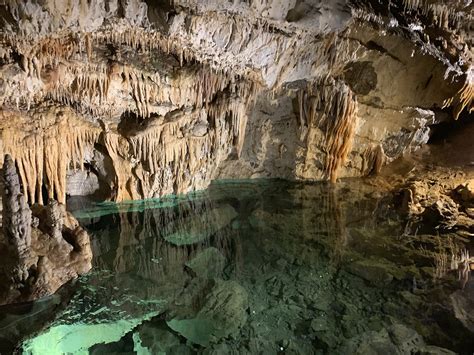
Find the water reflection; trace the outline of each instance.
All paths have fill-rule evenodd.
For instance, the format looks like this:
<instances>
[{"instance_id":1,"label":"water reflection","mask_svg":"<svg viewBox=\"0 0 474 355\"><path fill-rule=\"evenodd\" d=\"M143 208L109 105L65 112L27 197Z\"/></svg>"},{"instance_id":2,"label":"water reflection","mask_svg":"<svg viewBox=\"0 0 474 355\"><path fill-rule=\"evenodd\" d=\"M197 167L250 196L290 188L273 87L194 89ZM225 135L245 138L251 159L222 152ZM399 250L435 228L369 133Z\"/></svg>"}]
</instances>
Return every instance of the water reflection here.
<instances>
[{"instance_id":1,"label":"water reflection","mask_svg":"<svg viewBox=\"0 0 474 355\"><path fill-rule=\"evenodd\" d=\"M281 351L301 353L349 353L377 351L392 353L439 351L435 346L449 348L465 354L473 346L471 322L463 313L473 289L468 283L463 290L457 290L456 275L448 273L443 279L435 279L434 259L425 253L430 243L427 238L422 248L403 236L403 224L387 199L368 186L356 183L338 185L290 183L281 181L239 181L213 184L206 192L180 197L170 197L159 200L117 205L106 204L78 210L74 213L93 235L94 271L70 288L74 291L65 310L56 309L56 319L39 333L23 343L23 350L28 353L90 352L183 353L206 350L211 353L275 353Z\"/></svg>"}]
</instances>

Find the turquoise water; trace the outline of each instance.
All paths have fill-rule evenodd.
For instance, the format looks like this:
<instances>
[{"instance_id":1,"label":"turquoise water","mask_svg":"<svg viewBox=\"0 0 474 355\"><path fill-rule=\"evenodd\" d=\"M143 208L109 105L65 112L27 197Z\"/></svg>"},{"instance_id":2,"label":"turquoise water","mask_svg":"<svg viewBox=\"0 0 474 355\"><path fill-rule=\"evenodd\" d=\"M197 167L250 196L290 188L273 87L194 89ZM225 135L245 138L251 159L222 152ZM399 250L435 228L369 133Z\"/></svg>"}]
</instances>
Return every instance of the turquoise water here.
<instances>
[{"instance_id":1,"label":"turquoise water","mask_svg":"<svg viewBox=\"0 0 474 355\"><path fill-rule=\"evenodd\" d=\"M457 241L442 239L434 235L411 235L389 198L357 180L336 185L292 183L278 180L214 182L208 190L190 195L123 204L95 204L76 199L69 203L79 221L91 233L94 256L94 271L65 287L56 295L32 304L0 309L0 351L9 353L15 346L18 352L33 354L99 354L122 353L133 354L250 353L254 354L371 353L448 353L446 349L471 355L473 348L472 319L465 315L474 294L473 282L459 282L457 270L443 269L439 261L461 247Z\"/></svg>"}]
</instances>

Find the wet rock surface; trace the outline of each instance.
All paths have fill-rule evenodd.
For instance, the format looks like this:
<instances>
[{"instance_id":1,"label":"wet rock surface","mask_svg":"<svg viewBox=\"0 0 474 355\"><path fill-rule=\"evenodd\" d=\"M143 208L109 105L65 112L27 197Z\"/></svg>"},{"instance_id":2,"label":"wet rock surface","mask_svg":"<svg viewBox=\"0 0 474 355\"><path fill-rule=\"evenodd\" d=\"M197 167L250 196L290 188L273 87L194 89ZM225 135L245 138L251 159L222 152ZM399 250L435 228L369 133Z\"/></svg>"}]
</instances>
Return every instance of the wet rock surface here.
<instances>
[{"instance_id":1,"label":"wet rock surface","mask_svg":"<svg viewBox=\"0 0 474 355\"><path fill-rule=\"evenodd\" d=\"M398 354L411 354L415 353L426 354L455 354L454 352L434 346L426 346L421 336L415 331L399 324L395 324L378 332L372 331L365 333L354 339L348 341L338 350L342 353L353 354L379 354L383 353Z\"/></svg>"},{"instance_id":2,"label":"wet rock surface","mask_svg":"<svg viewBox=\"0 0 474 355\"><path fill-rule=\"evenodd\" d=\"M198 254L196 257L185 264L195 275L200 277L207 278L212 278L221 277L224 268L226 263L225 257L221 253L219 250L213 247L209 247Z\"/></svg>"},{"instance_id":3,"label":"wet rock surface","mask_svg":"<svg viewBox=\"0 0 474 355\"><path fill-rule=\"evenodd\" d=\"M247 320L248 297L247 292L241 285L234 281L217 281L205 298L203 306L193 319L172 319L167 322L168 326L176 332L180 334L193 343L208 347L211 343L216 343L230 336L236 337L240 328L244 326Z\"/></svg>"},{"instance_id":4,"label":"wet rock surface","mask_svg":"<svg viewBox=\"0 0 474 355\"><path fill-rule=\"evenodd\" d=\"M67 282L90 270L92 266L92 255L89 236L85 230L80 227L77 221L70 213L65 211L65 207L52 200L45 206L34 206L33 210L27 205L25 197L21 192L17 170L11 157L7 155L3 169L3 183L5 190L2 198L3 208L3 232L0 236L0 250L3 260L0 270L0 304L18 303L35 300L52 294Z\"/></svg>"}]
</instances>

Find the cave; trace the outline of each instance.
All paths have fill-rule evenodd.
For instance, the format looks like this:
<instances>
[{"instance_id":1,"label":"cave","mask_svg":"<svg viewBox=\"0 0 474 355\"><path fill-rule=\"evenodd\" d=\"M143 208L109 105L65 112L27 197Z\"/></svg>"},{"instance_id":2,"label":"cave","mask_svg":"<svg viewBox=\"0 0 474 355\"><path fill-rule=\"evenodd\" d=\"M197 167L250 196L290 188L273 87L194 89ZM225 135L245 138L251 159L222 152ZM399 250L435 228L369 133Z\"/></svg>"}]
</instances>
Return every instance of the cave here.
<instances>
[{"instance_id":1,"label":"cave","mask_svg":"<svg viewBox=\"0 0 474 355\"><path fill-rule=\"evenodd\" d=\"M472 354L474 350L474 125L474 3L470 1L426 0L159 0L5 0L0 2L0 189L1 193L0 264L0 354Z\"/></svg>"}]
</instances>

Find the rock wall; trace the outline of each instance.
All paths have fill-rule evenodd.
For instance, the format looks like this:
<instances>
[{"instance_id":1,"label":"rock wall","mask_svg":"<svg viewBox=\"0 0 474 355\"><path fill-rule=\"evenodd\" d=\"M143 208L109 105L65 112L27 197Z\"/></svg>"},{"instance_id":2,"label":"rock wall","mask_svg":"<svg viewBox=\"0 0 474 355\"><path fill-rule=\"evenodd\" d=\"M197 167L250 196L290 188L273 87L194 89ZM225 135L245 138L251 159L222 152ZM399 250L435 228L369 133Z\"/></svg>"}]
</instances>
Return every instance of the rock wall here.
<instances>
[{"instance_id":1,"label":"rock wall","mask_svg":"<svg viewBox=\"0 0 474 355\"><path fill-rule=\"evenodd\" d=\"M64 2L31 0L24 2L10 0L1 4L0 101L2 108L0 126L2 151L12 156L18 166L22 185L30 203L55 199L64 204L67 194L88 194L100 190L102 198L118 201L153 197L205 188L216 177L242 178L259 176L336 181L338 177L362 176L378 172L383 165L427 143L433 125L465 115L473 109L472 29L473 5L467 2L453 6L444 1L271 1L176 1L172 3L131 0L83 1ZM74 183L68 183L68 177L74 176Z\"/></svg>"},{"instance_id":2,"label":"rock wall","mask_svg":"<svg viewBox=\"0 0 474 355\"><path fill-rule=\"evenodd\" d=\"M34 205L32 210L28 205L25 197L22 193L20 181L14 162L10 156L6 155L3 167L3 174L4 192L2 197L3 231L0 235L0 255L2 259L0 270L0 305L14 303L30 301L52 294L60 287L70 280L90 270L92 258L89 236L79 225L76 219L65 210L65 206L58 204L55 200L50 200L47 206Z\"/></svg>"}]
</instances>

